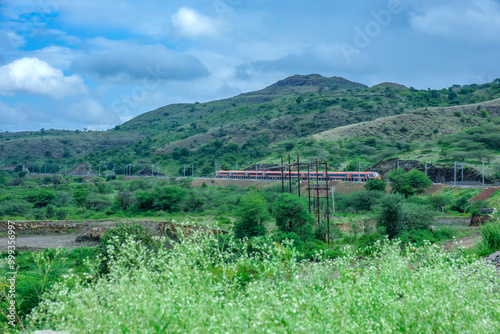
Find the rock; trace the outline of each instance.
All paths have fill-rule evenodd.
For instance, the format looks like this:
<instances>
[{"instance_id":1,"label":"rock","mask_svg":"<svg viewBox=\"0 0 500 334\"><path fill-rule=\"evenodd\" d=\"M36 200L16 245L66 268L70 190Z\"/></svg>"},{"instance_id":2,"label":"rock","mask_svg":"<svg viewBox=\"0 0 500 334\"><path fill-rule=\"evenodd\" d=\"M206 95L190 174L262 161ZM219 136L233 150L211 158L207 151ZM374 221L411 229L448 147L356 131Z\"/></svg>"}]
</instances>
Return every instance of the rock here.
<instances>
[{"instance_id":1,"label":"rock","mask_svg":"<svg viewBox=\"0 0 500 334\"><path fill-rule=\"evenodd\" d=\"M486 223L496 221L496 219L488 215L476 215L471 217L471 221L469 226L480 226L486 224Z\"/></svg>"},{"instance_id":2,"label":"rock","mask_svg":"<svg viewBox=\"0 0 500 334\"><path fill-rule=\"evenodd\" d=\"M486 262L488 262L492 263L496 265L496 269L500 271L500 251L498 251L484 258Z\"/></svg>"}]
</instances>

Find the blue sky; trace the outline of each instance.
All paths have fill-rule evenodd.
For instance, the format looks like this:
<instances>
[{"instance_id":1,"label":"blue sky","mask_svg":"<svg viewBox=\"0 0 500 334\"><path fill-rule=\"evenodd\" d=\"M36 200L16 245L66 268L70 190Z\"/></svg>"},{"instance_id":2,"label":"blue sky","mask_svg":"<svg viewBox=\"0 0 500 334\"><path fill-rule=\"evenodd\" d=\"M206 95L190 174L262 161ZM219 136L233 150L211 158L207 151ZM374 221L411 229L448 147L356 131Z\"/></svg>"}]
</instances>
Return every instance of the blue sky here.
<instances>
[{"instance_id":1,"label":"blue sky","mask_svg":"<svg viewBox=\"0 0 500 334\"><path fill-rule=\"evenodd\" d=\"M0 131L14 131L48 129L77 129L106 130L140 114L171 103L211 101L262 88L290 75L316 73L326 76L339 76L368 85L389 81L424 89L448 87L452 85L490 82L500 76L500 2L496 0L359 0L355 1L255 0L162 1L156 0L131 1L117 0L18 0L0 2Z\"/></svg>"}]
</instances>

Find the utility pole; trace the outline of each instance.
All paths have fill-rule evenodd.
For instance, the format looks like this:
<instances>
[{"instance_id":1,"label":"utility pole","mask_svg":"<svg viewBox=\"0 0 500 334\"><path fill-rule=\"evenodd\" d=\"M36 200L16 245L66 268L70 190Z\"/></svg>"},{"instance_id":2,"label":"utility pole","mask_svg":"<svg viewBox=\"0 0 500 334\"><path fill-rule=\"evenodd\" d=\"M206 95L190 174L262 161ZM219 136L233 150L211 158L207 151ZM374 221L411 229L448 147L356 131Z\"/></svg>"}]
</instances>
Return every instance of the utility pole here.
<instances>
[{"instance_id":1,"label":"utility pole","mask_svg":"<svg viewBox=\"0 0 500 334\"><path fill-rule=\"evenodd\" d=\"M456 185L456 160L454 163L454 188Z\"/></svg>"},{"instance_id":2,"label":"utility pole","mask_svg":"<svg viewBox=\"0 0 500 334\"><path fill-rule=\"evenodd\" d=\"M300 191L300 184L301 186L300 181L301 181L300 174L300 166L299 155L297 152L297 168L298 182L297 180L298 184L298 194L299 198L301 196Z\"/></svg>"},{"instance_id":3,"label":"utility pole","mask_svg":"<svg viewBox=\"0 0 500 334\"><path fill-rule=\"evenodd\" d=\"M484 188L484 166L485 162L483 160L482 162L482 185Z\"/></svg>"},{"instance_id":4,"label":"utility pole","mask_svg":"<svg viewBox=\"0 0 500 334\"><path fill-rule=\"evenodd\" d=\"M361 171L361 163L359 160L358 165L358 182L361 182L361 173L360 175Z\"/></svg>"},{"instance_id":5,"label":"utility pole","mask_svg":"<svg viewBox=\"0 0 500 334\"><path fill-rule=\"evenodd\" d=\"M334 200L335 186L333 186L332 189L332 213L335 213L335 205Z\"/></svg>"},{"instance_id":6,"label":"utility pole","mask_svg":"<svg viewBox=\"0 0 500 334\"><path fill-rule=\"evenodd\" d=\"M461 172L461 181L464 182L464 164L462 161Z\"/></svg>"},{"instance_id":7,"label":"utility pole","mask_svg":"<svg viewBox=\"0 0 500 334\"><path fill-rule=\"evenodd\" d=\"M284 193L284 170L283 161L283 157L281 157L281 173L282 189L282 193Z\"/></svg>"},{"instance_id":8,"label":"utility pole","mask_svg":"<svg viewBox=\"0 0 500 334\"><path fill-rule=\"evenodd\" d=\"M215 177L217 177L217 162L215 162Z\"/></svg>"}]
</instances>

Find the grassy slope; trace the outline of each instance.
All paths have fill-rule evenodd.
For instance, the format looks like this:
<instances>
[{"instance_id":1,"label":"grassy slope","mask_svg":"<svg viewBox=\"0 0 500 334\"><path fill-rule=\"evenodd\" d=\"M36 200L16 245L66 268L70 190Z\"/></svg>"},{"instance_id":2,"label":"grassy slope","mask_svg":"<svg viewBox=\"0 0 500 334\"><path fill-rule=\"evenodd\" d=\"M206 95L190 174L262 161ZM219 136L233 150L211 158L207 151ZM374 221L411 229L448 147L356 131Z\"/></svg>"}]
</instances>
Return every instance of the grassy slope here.
<instances>
[{"instance_id":1,"label":"grassy slope","mask_svg":"<svg viewBox=\"0 0 500 334\"><path fill-rule=\"evenodd\" d=\"M332 141L341 140L347 137L362 137L379 136L385 139L390 139L407 142L418 141L435 141L442 135L455 133L474 126L480 126L491 122L491 119L481 117L481 110L487 110L488 116L493 118L500 117L500 99L496 99L491 101L467 105L444 107L434 107L417 109L406 114L392 116L380 118L370 122L364 122L342 127L331 129L317 134L313 136L315 139L320 140Z\"/></svg>"}]
</instances>

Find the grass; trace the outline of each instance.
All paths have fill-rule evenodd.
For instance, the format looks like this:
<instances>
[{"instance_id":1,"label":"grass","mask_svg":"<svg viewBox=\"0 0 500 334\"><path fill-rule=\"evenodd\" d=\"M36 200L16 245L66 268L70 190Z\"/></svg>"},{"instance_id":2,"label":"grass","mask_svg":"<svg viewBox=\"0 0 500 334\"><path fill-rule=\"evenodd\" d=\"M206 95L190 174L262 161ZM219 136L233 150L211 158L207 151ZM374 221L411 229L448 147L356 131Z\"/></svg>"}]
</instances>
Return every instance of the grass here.
<instances>
[{"instance_id":1,"label":"grass","mask_svg":"<svg viewBox=\"0 0 500 334\"><path fill-rule=\"evenodd\" d=\"M158 251L154 257L138 244L131 241L118 250L118 260L112 265L108 279L99 279L89 283L83 281L70 290L64 282L56 286L32 315L30 329L41 328L83 333L139 333L188 332L192 333L251 332L293 333L300 332L320 333L329 332L355 333L366 332L412 332L416 333L457 332L491 333L500 331L500 295L495 291L500 279L493 266L477 262L460 252L445 252L437 246L427 243L422 247L402 247L398 242L379 241L372 256L360 258L348 249L344 249L342 256L331 261L318 254L315 262L300 262L296 260L298 254L286 244L274 244L260 238L240 245L226 239L203 236L195 236L175 244L173 251Z\"/></svg>"}]
</instances>

